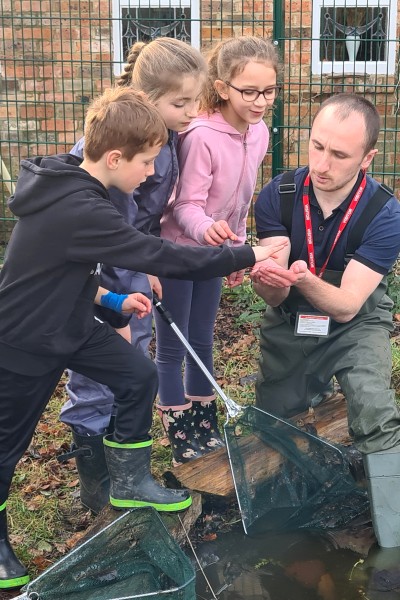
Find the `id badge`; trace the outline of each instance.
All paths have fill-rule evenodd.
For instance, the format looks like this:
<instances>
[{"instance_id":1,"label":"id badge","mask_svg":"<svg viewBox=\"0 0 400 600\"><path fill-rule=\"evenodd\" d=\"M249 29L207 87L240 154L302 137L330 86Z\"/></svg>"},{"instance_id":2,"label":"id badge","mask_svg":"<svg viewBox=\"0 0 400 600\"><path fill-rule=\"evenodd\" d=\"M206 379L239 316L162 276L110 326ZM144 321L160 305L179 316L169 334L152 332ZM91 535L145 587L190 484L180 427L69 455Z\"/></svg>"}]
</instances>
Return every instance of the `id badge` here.
<instances>
[{"instance_id":1,"label":"id badge","mask_svg":"<svg viewBox=\"0 0 400 600\"><path fill-rule=\"evenodd\" d=\"M329 335L331 320L329 316L314 312L297 312L294 333L298 336L302 336L325 337Z\"/></svg>"}]
</instances>

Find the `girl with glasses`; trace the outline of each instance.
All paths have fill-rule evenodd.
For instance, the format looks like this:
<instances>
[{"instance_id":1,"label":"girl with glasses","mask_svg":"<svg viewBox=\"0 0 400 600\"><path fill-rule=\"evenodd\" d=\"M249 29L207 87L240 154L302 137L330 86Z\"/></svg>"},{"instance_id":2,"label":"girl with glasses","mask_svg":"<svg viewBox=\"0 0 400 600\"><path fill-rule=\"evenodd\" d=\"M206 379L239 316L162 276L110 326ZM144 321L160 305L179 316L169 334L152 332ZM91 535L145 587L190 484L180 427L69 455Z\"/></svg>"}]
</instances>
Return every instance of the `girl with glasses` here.
<instances>
[{"instance_id":1,"label":"girl with glasses","mask_svg":"<svg viewBox=\"0 0 400 600\"><path fill-rule=\"evenodd\" d=\"M269 138L268 129L263 119L267 110L271 108L279 91L277 80L279 65L276 49L271 42L259 37L244 36L221 41L211 52L208 63L208 80L201 102L199 115L179 137L178 152L180 176L175 197L169 204L162 219L161 236L180 244L195 246L227 244L235 246L246 242L246 221L256 182L258 170L266 154ZM171 444L174 465L194 459L223 445L218 428L215 395L208 380L176 337L172 329L156 313L156 362L160 380L158 409ZM203 282L162 279L163 301L177 324L207 367L212 372L213 331L221 294L222 278L214 278ZM238 271L228 276L226 284L232 288L243 281L244 271ZM184 383L182 379L182 365L185 361Z\"/></svg>"}]
</instances>

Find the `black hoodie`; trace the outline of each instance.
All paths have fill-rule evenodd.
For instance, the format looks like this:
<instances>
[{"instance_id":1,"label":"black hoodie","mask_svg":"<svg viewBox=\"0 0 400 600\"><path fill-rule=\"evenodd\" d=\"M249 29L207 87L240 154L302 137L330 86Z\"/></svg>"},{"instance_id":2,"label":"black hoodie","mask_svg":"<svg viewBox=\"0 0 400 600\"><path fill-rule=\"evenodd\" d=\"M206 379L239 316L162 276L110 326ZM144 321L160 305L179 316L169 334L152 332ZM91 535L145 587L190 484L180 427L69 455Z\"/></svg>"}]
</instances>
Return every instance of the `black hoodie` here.
<instances>
[{"instance_id":1,"label":"black hoodie","mask_svg":"<svg viewBox=\"0 0 400 600\"><path fill-rule=\"evenodd\" d=\"M122 268L171 278L200 280L225 275L255 264L254 251L247 245L235 249L225 246L201 248L176 245L156 237L144 235L128 224L110 202L107 191L101 183L80 167L81 160L70 154L23 160L15 192L8 205L18 218L7 249L4 265L0 275L0 367L19 373L30 375L41 375L56 367L70 356L90 337L94 322L94 298L97 292L99 267L102 263Z\"/></svg>"}]
</instances>

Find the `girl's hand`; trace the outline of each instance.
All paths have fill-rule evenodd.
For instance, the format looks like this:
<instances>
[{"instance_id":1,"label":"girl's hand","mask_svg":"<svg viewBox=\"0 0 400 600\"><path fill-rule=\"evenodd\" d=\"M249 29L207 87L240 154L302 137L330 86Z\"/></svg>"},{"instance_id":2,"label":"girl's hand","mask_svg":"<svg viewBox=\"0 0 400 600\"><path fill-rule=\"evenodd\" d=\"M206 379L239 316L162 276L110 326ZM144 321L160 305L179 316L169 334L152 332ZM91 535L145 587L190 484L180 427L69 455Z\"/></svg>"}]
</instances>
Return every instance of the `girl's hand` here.
<instances>
[{"instance_id":1,"label":"girl's hand","mask_svg":"<svg viewBox=\"0 0 400 600\"><path fill-rule=\"evenodd\" d=\"M246 270L241 270L232 273L228 276L226 278L226 282L227 286L231 288L235 287L239 285L243 282L245 271Z\"/></svg>"},{"instance_id":2,"label":"girl's hand","mask_svg":"<svg viewBox=\"0 0 400 600\"><path fill-rule=\"evenodd\" d=\"M162 287L160 281L158 277L154 275L147 275L150 285L152 292L156 294L160 299L161 301L162 297Z\"/></svg>"},{"instance_id":3,"label":"girl's hand","mask_svg":"<svg viewBox=\"0 0 400 600\"><path fill-rule=\"evenodd\" d=\"M270 258L277 258L278 253L289 244L289 240L287 239L280 242L270 244L267 246L257 246L253 247L253 251L255 255L255 263L266 260Z\"/></svg>"},{"instance_id":4,"label":"girl's hand","mask_svg":"<svg viewBox=\"0 0 400 600\"><path fill-rule=\"evenodd\" d=\"M140 319L151 313L152 308L152 304L149 298L141 293L132 293L125 299L122 305L122 312L130 314L135 313L138 319Z\"/></svg>"},{"instance_id":5,"label":"girl's hand","mask_svg":"<svg viewBox=\"0 0 400 600\"><path fill-rule=\"evenodd\" d=\"M228 239L232 241L237 241L238 237L230 228L227 222L223 220L215 222L208 228L204 234L204 240L207 244L215 246L219 245L223 243Z\"/></svg>"}]
</instances>

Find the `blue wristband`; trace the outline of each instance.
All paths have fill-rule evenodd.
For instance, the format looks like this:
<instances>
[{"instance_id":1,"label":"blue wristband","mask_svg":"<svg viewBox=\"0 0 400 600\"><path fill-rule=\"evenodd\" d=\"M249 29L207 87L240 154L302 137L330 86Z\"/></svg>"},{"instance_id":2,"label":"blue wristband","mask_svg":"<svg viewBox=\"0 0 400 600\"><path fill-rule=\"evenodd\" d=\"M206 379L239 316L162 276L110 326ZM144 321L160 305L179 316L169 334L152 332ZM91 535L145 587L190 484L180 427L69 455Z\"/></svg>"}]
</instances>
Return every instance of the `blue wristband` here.
<instances>
[{"instance_id":1,"label":"blue wristband","mask_svg":"<svg viewBox=\"0 0 400 600\"><path fill-rule=\"evenodd\" d=\"M124 301L128 296L127 294L119 294L109 291L108 293L101 296L100 301L101 306L108 308L117 312L122 312L122 305Z\"/></svg>"}]
</instances>

